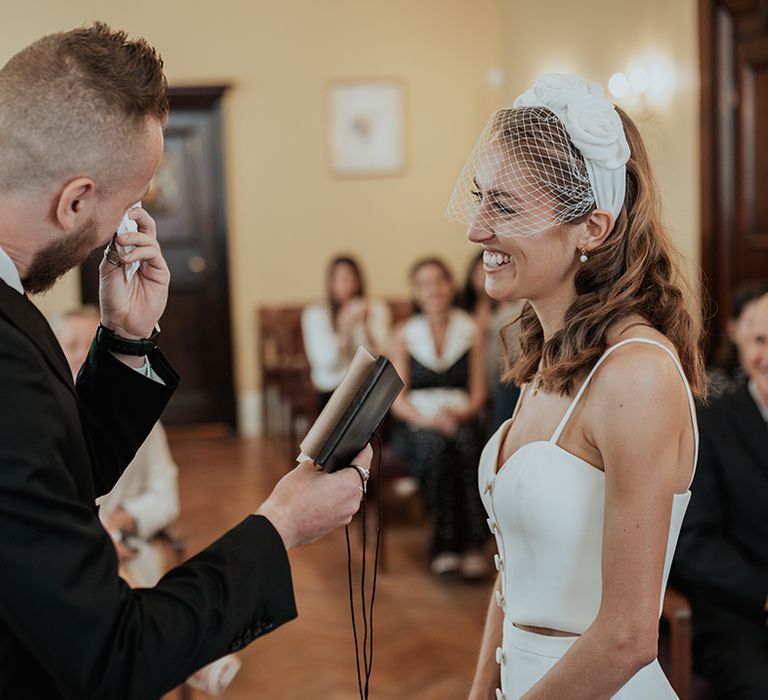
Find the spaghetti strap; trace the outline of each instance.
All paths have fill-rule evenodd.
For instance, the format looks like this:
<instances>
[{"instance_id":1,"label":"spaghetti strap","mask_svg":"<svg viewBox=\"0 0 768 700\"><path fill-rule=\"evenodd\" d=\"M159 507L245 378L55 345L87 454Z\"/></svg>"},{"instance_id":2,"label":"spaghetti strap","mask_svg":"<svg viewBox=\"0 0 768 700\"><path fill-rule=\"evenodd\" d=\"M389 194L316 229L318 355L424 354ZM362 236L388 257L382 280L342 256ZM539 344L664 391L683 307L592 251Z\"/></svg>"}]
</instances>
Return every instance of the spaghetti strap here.
<instances>
[{"instance_id":1,"label":"spaghetti strap","mask_svg":"<svg viewBox=\"0 0 768 700\"><path fill-rule=\"evenodd\" d=\"M671 350L660 342L650 339L637 337L623 340L611 346L603 353L587 376L555 431L549 442L557 444L566 425L592 378L600 366L611 353L624 345L631 343L642 343L657 346L666 352L672 359L683 381L689 403L694 439L694 458L692 471L688 486L690 489L695 473L699 448L699 436L694 399L684 370L679 360Z\"/></svg>"}]
</instances>

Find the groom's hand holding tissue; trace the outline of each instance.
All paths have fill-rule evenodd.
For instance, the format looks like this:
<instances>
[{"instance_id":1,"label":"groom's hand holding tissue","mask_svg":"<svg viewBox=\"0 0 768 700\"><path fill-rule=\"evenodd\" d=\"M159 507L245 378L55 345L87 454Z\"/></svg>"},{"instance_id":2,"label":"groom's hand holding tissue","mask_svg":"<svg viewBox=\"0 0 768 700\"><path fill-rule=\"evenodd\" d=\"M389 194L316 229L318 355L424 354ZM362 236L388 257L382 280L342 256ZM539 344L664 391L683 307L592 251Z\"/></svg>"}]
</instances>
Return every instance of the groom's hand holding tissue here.
<instances>
[{"instance_id":1,"label":"groom's hand holding tissue","mask_svg":"<svg viewBox=\"0 0 768 700\"><path fill-rule=\"evenodd\" d=\"M137 231L116 235L100 265L100 284L99 293L101 312L101 324L122 338L137 340L150 337L166 307L170 280L170 273L158 243L155 222L143 208L133 207L125 215L136 224ZM143 365L143 359L128 355L118 355L120 360L138 367ZM130 276L125 274L125 269L137 261L139 265L136 275ZM133 246L131 251L119 256L115 244L122 246Z\"/></svg>"}]
</instances>

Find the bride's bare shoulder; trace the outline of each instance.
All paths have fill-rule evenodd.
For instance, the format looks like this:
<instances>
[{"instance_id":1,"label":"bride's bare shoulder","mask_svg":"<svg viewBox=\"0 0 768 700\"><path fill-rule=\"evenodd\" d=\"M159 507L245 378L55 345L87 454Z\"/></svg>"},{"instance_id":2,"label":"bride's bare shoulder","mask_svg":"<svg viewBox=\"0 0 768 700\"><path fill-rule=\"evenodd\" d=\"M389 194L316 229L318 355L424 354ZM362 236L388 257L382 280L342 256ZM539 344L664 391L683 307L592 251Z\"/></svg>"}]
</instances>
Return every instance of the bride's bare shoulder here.
<instances>
[{"instance_id":1,"label":"bride's bare shoulder","mask_svg":"<svg viewBox=\"0 0 768 700\"><path fill-rule=\"evenodd\" d=\"M687 416L687 395L676 364L668 354L657 345L663 346L677 358L676 349L669 339L656 329L642 322L630 323L625 321L609 334L609 347L634 337L649 340L655 343L628 343L610 354L597 372L591 389L593 400L606 411L607 415L617 416L610 412L620 409L622 414L631 416L631 420L646 420L649 412L668 417L678 414Z\"/></svg>"}]
</instances>

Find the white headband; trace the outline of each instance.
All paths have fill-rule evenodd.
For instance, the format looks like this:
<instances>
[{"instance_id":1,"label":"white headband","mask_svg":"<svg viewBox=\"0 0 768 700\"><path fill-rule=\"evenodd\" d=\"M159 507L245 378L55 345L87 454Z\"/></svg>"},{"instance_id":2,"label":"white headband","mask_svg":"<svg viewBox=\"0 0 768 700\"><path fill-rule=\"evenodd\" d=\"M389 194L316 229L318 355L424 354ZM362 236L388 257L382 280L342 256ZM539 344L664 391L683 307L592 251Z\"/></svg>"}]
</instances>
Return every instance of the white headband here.
<instances>
[{"instance_id":1,"label":"white headband","mask_svg":"<svg viewBox=\"0 0 768 700\"><path fill-rule=\"evenodd\" d=\"M514 108L542 106L553 112L563 124L572 142L583 156L597 207L611 212L615 222L622 209L625 193L626 164L631 154L621 120L613 104L605 98L602 85L574 75L551 73L540 76L531 89L520 95L513 103Z\"/></svg>"}]
</instances>

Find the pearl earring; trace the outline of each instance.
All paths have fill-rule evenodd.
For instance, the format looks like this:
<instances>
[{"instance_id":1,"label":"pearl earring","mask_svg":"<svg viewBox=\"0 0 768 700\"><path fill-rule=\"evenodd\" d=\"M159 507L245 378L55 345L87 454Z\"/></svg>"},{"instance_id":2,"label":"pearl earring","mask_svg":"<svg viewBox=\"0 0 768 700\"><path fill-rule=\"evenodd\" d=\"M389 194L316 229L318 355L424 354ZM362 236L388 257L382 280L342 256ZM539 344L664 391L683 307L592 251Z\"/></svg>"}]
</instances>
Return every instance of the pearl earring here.
<instances>
[{"instance_id":1,"label":"pearl earring","mask_svg":"<svg viewBox=\"0 0 768 700\"><path fill-rule=\"evenodd\" d=\"M581 254L579 259L581 263L586 263L588 260L587 252L587 248L583 245L579 246L579 250Z\"/></svg>"}]
</instances>

